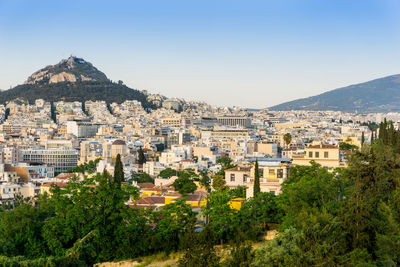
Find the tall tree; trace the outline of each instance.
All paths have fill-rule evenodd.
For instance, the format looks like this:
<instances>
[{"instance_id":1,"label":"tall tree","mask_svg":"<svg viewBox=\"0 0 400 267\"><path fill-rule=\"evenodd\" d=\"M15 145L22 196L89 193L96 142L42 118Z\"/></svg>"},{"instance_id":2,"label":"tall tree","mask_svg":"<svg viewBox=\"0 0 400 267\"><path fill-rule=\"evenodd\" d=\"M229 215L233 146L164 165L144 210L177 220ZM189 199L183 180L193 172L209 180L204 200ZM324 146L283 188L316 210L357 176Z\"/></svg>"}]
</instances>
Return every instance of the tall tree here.
<instances>
[{"instance_id":1,"label":"tall tree","mask_svg":"<svg viewBox=\"0 0 400 267\"><path fill-rule=\"evenodd\" d=\"M7 120L10 113L10 109L8 108L6 108L4 117L4 121L6 121Z\"/></svg>"},{"instance_id":2,"label":"tall tree","mask_svg":"<svg viewBox=\"0 0 400 267\"><path fill-rule=\"evenodd\" d=\"M380 123L379 132L379 139L383 141L384 144L388 144L388 135L387 122L386 117L383 122Z\"/></svg>"},{"instance_id":3,"label":"tall tree","mask_svg":"<svg viewBox=\"0 0 400 267\"><path fill-rule=\"evenodd\" d=\"M260 191L260 177L258 164L258 160L256 160L254 174L254 180L253 197L255 197Z\"/></svg>"},{"instance_id":4,"label":"tall tree","mask_svg":"<svg viewBox=\"0 0 400 267\"><path fill-rule=\"evenodd\" d=\"M202 185L207 191L208 192L212 191L211 190L211 179L208 175L206 171L202 172L201 173L201 179L199 181L200 185Z\"/></svg>"},{"instance_id":5,"label":"tall tree","mask_svg":"<svg viewBox=\"0 0 400 267\"><path fill-rule=\"evenodd\" d=\"M141 165L145 163L146 163L146 158L143 150L141 146L138 151L138 163Z\"/></svg>"},{"instance_id":6,"label":"tall tree","mask_svg":"<svg viewBox=\"0 0 400 267\"><path fill-rule=\"evenodd\" d=\"M120 186L123 181L125 181L124 176L123 165L122 163L120 154L117 154L114 170L114 182Z\"/></svg>"},{"instance_id":7,"label":"tall tree","mask_svg":"<svg viewBox=\"0 0 400 267\"><path fill-rule=\"evenodd\" d=\"M57 120L55 110L54 103L52 102L50 102L50 106L51 118L56 124L57 122Z\"/></svg>"},{"instance_id":8,"label":"tall tree","mask_svg":"<svg viewBox=\"0 0 400 267\"><path fill-rule=\"evenodd\" d=\"M365 141L365 137L364 132L362 132L361 141L361 147L363 145Z\"/></svg>"},{"instance_id":9,"label":"tall tree","mask_svg":"<svg viewBox=\"0 0 400 267\"><path fill-rule=\"evenodd\" d=\"M292 137L290 133L286 133L283 137L284 140L287 147L291 142L292 140Z\"/></svg>"},{"instance_id":10,"label":"tall tree","mask_svg":"<svg viewBox=\"0 0 400 267\"><path fill-rule=\"evenodd\" d=\"M218 174L213 177L212 187L216 190L223 190L227 188L225 179L223 175L220 175Z\"/></svg>"}]
</instances>

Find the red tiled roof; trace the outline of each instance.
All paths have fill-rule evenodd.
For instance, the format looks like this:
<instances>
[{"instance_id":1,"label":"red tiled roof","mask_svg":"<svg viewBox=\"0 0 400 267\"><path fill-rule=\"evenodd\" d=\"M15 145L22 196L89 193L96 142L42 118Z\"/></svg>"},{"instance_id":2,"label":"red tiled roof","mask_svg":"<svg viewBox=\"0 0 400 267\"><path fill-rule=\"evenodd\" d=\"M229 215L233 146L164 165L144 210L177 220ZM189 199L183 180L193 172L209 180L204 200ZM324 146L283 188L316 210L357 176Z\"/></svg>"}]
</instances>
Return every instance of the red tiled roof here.
<instances>
[{"instance_id":1,"label":"red tiled roof","mask_svg":"<svg viewBox=\"0 0 400 267\"><path fill-rule=\"evenodd\" d=\"M150 196L152 197L148 197L140 199L134 202L134 204L139 205L148 205L161 204L165 204L165 197L159 196Z\"/></svg>"},{"instance_id":2,"label":"red tiled roof","mask_svg":"<svg viewBox=\"0 0 400 267\"><path fill-rule=\"evenodd\" d=\"M141 188L153 188L156 186L152 183L138 183L137 186Z\"/></svg>"},{"instance_id":3,"label":"red tiled roof","mask_svg":"<svg viewBox=\"0 0 400 267\"><path fill-rule=\"evenodd\" d=\"M41 186L48 187L49 187L53 184L54 184L61 188L67 186L67 185L66 183L58 182L48 182L50 183L46 183Z\"/></svg>"},{"instance_id":4,"label":"red tiled roof","mask_svg":"<svg viewBox=\"0 0 400 267\"><path fill-rule=\"evenodd\" d=\"M76 174L72 173L62 173L60 174L55 178L65 180L70 178L74 176Z\"/></svg>"},{"instance_id":5,"label":"red tiled roof","mask_svg":"<svg viewBox=\"0 0 400 267\"><path fill-rule=\"evenodd\" d=\"M199 202L203 200L207 195L207 193L202 191L196 191L192 194L188 194L187 197L187 201L194 202Z\"/></svg>"}]
</instances>

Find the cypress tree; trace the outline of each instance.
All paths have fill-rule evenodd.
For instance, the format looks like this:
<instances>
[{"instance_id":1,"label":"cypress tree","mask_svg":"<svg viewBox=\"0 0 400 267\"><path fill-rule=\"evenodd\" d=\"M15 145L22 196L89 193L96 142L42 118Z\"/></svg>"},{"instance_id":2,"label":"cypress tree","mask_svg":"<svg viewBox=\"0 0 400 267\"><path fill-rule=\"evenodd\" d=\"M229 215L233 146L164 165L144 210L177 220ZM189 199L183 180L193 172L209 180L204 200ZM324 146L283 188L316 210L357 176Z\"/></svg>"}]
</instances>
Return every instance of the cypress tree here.
<instances>
[{"instance_id":1,"label":"cypress tree","mask_svg":"<svg viewBox=\"0 0 400 267\"><path fill-rule=\"evenodd\" d=\"M379 130L379 136L378 138L383 141L384 144L388 144L388 135L387 122L386 117L383 122L380 123Z\"/></svg>"},{"instance_id":2,"label":"cypress tree","mask_svg":"<svg viewBox=\"0 0 400 267\"><path fill-rule=\"evenodd\" d=\"M146 158L144 154L144 152L141 146L138 151L138 163L142 165L142 164L146 163Z\"/></svg>"},{"instance_id":3,"label":"cypress tree","mask_svg":"<svg viewBox=\"0 0 400 267\"><path fill-rule=\"evenodd\" d=\"M362 132L361 141L361 146L364 144L365 140L364 132Z\"/></svg>"},{"instance_id":4,"label":"cypress tree","mask_svg":"<svg viewBox=\"0 0 400 267\"><path fill-rule=\"evenodd\" d=\"M4 118L4 120L5 122L8 118L10 113L10 109L8 108L6 108Z\"/></svg>"},{"instance_id":5,"label":"cypress tree","mask_svg":"<svg viewBox=\"0 0 400 267\"><path fill-rule=\"evenodd\" d=\"M56 124L57 122L57 120L55 110L54 103L52 102L50 102L50 108L51 118Z\"/></svg>"},{"instance_id":6,"label":"cypress tree","mask_svg":"<svg viewBox=\"0 0 400 267\"><path fill-rule=\"evenodd\" d=\"M260 177L258 165L258 161L257 159L255 165L254 180L253 197L255 197L260 191Z\"/></svg>"},{"instance_id":7,"label":"cypress tree","mask_svg":"<svg viewBox=\"0 0 400 267\"><path fill-rule=\"evenodd\" d=\"M374 131L371 131L371 145L374 139Z\"/></svg>"},{"instance_id":8,"label":"cypress tree","mask_svg":"<svg viewBox=\"0 0 400 267\"><path fill-rule=\"evenodd\" d=\"M388 130L388 144L389 144L393 146L394 146L396 142L395 135L395 131L394 126L392 121L390 121L390 124Z\"/></svg>"},{"instance_id":9,"label":"cypress tree","mask_svg":"<svg viewBox=\"0 0 400 267\"><path fill-rule=\"evenodd\" d=\"M117 154L114 170L114 182L120 186L121 186L121 184L124 180L124 174L123 167L120 154Z\"/></svg>"}]
</instances>

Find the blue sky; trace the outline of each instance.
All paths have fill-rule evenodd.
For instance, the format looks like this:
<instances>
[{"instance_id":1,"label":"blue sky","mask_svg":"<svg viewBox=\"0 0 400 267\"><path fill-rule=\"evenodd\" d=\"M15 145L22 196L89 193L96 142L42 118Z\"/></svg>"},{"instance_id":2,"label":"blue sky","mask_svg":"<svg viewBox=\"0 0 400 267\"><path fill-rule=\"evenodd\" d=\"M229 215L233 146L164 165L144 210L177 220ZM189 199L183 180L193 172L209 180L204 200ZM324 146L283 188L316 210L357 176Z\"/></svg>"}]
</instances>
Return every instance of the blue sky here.
<instances>
[{"instance_id":1,"label":"blue sky","mask_svg":"<svg viewBox=\"0 0 400 267\"><path fill-rule=\"evenodd\" d=\"M72 0L64 1L0 0L0 88L5 89L23 83L30 74L47 65L54 64L72 54L91 62L113 80L122 80L131 87L165 95L171 97L182 97L192 100L204 100L211 104L263 108L286 101L318 94L336 88L385 76L400 73L400 0L346 0L324 1L320 0L240 1L231 0L173 1L162 0L130 1Z\"/></svg>"}]
</instances>

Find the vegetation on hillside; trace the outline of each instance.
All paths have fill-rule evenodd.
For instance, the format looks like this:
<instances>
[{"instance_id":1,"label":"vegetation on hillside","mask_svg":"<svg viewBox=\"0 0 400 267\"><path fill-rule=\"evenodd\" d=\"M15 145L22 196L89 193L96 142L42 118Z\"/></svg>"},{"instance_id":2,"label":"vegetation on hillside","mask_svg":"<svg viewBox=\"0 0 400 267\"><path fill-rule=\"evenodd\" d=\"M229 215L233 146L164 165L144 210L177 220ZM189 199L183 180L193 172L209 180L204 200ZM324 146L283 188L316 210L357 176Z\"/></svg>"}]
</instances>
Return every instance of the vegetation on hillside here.
<instances>
[{"instance_id":1,"label":"vegetation on hillside","mask_svg":"<svg viewBox=\"0 0 400 267\"><path fill-rule=\"evenodd\" d=\"M0 92L0 103L4 103L11 100L18 98L26 100L30 103L34 103L35 99L43 99L50 102L61 101L90 101L103 100L109 103L115 102L120 104L126 100L136 100L141 102L144 108L155 108L152 104L147 101L146 95L139 91L128 87L122 84L113 83L109 81L105 82L91 81L86 81L84 82L64 82L49 84L27 84L19 85L11 89Z\"/></svg>"}]
</instances>

